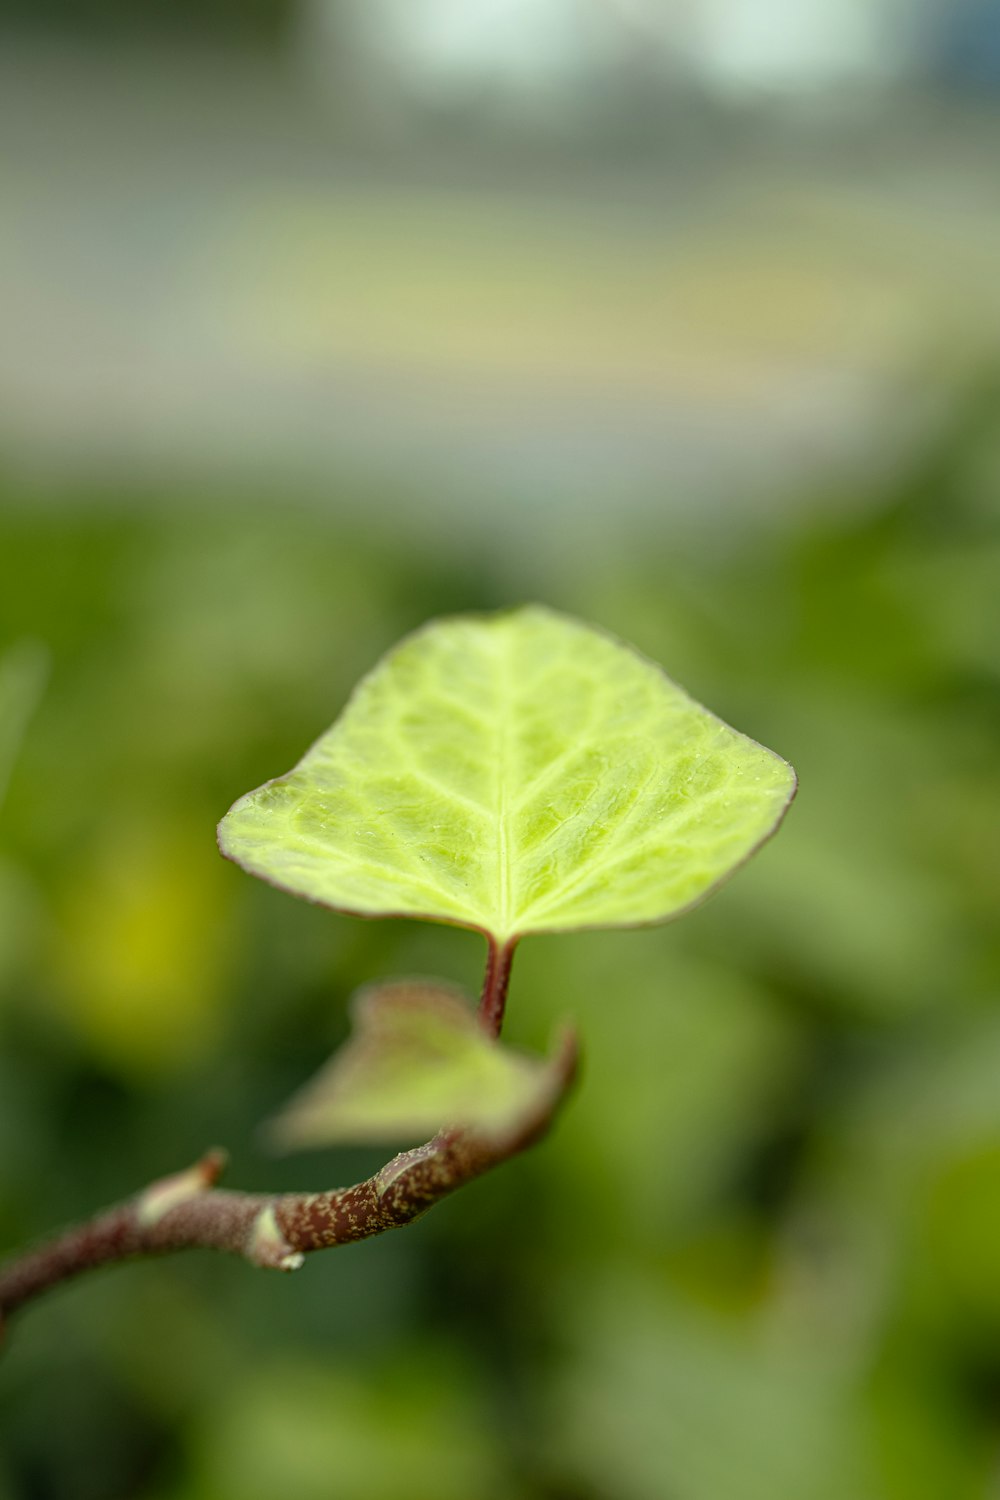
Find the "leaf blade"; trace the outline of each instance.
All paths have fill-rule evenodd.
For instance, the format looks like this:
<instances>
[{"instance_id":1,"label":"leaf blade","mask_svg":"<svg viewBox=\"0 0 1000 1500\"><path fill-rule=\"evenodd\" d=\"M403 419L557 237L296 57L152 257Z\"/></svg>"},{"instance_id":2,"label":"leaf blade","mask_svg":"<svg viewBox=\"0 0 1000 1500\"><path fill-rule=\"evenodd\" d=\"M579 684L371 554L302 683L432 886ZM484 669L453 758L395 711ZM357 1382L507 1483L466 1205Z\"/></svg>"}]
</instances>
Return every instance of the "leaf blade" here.
<instances>
[{"instance_id":1,"label":"leaf blade","mask_svg":"<svg viewBox=\"0 0 1000 1500\"><path fill-rule=\"evenodd\" d=\"M227 856L276 884L341 910L367 915L407 915L474 926L502 942L527 933L667 921L707 895L775 831L795 791L795 774L783 760L717 719L632 648L593 628L536 605L494 616L459 617L433 623L401 643L359 685L342 715L290 773L241 798L220 823L220 847Z\"/></svg>"}]
</instances>

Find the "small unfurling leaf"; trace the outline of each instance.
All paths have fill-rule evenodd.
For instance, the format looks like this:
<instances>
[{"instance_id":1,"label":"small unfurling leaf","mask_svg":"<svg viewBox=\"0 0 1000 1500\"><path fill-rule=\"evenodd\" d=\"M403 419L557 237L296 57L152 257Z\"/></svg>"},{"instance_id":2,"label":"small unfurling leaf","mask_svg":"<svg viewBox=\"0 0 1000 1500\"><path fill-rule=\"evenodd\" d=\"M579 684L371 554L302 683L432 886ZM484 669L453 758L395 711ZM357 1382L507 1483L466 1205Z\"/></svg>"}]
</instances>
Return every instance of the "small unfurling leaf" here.
<instances>
[{"instance_id":1,"label":"small unfurling leaf","mask_svg":"<svg viewBox=\"0 0 1000 1500\"><path fill-rule=\"evenodd\" d=\"M283 1148L313 1147L350 1142L417 1142L445 1127L464 1128L497 1148L512 1147L544 1128L570 1081L575 1060L575 1044L567 1034L549 1059L535 1058L495 1042L482 1028L462 995L441 983L413 980L392 982L364 989L354 998L354 1034L326 1066L295 1097L267 1128L273 1142Z\"/></svg>"}]
</instances>

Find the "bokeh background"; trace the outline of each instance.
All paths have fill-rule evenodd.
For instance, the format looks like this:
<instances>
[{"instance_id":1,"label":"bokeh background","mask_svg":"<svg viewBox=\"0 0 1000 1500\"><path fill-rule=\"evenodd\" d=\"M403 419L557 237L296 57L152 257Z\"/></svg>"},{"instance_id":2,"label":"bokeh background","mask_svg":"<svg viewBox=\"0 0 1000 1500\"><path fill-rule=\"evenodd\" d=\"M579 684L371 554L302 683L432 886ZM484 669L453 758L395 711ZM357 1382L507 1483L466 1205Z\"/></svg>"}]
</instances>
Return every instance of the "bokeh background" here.
<instances>
[{"instance_id":1,"label":"bokeh background","mask_svg":"<svg viewBox=\"0 0 1000 1500\"><path fill-rule=\"evenodd\" d=\"M235 797L294 762L385 647L432 615L540 598L630 638L716 711L796 764L802 791L779 838L719 896L673 928L531 940L516 958L510 1039L540 1050L560 1017L576 1017L587 1053L582 1084L549 1140L400 1233L325 1255L287 1279L204 1253L132 1265L60 1289L16 1320L0 1362L0 1498L10 1500L787 1500L969 1500L1000 1496L1000 7L992 0L705 0L150 0L1 0L0 17L0 737L0 945L0 1242L11 1249L223 1144L238 1187L312 1187L354 1180L379 1164L374 1151L268 1160L255 1129L342 1039L351 990L382 974L436 973L478 988L482 942L457 930L331 916L263 886L217 858L213 825Z\"/></svg>"}]
</instances>

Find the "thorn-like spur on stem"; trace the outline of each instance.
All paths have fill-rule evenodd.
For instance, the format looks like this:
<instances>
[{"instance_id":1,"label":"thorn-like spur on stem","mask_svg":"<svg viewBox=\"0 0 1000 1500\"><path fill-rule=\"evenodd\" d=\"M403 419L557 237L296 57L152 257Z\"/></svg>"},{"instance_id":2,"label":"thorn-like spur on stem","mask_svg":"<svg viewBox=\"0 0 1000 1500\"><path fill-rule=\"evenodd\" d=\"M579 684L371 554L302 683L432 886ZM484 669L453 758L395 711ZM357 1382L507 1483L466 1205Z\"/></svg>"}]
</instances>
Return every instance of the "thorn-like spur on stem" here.
<instances>
[{"instance_id":1,"label":"thorn-like spur on stem","mask_svg":"<svg viewBox=\"0 0 1000 1500\"><path fill-rule=\"evenodd\" d=\"M363 1239L409 1223L446 1195L532 1144L545 1132L576 1071L577 1051L574 1034L566 1032L556 1055L551 1085L532 1116L519 1122L516 1135L497 1143L463 1130L443 1130L429 1143L396 1156L369 1179L352 1186L320 1193L252 1194L216 1189L226 1159L224 1152L212 1151L190 1168L154 1183L133 1197L0 1267L0 1327L15 1309L54 1286L85 1271L128 1258L192 1248L214 1248L239 1255L258 1267L289 1271L300 1268L306 1253Z\"/></svg>"}]
</instances>

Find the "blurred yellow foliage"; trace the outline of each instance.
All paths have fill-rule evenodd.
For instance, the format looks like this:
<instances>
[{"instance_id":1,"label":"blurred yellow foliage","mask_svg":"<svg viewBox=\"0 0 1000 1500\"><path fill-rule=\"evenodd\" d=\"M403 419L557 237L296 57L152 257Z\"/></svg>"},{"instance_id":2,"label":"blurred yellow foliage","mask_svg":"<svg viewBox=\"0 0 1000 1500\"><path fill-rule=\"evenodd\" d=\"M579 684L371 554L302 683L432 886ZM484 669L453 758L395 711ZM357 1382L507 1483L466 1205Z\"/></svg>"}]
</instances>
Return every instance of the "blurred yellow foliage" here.
<instances>
[{"instance_id":1,"label":"blurred yellow foliage","mask_svg":"<svg viewBox=\"0 0 1000 1500\"><path fill-rule=\"evenodd\" d=\"M171 1072L198 1058L212 1046L226 993L227 935L225 884L211 837L204 828L188 829L173 816L169 823L153 814L127 817L109 827L80 869L61 910L54 961L58 1005L98 1059L126 1077Z\"/></svg>"}]
</instances>

